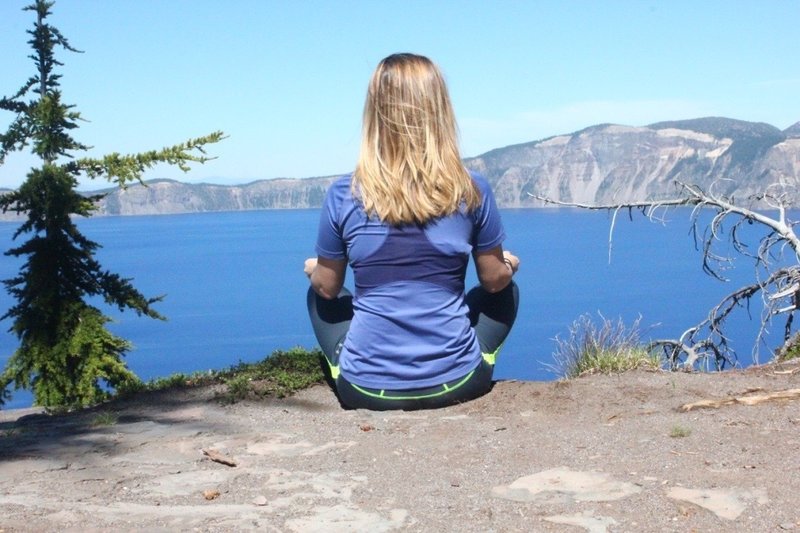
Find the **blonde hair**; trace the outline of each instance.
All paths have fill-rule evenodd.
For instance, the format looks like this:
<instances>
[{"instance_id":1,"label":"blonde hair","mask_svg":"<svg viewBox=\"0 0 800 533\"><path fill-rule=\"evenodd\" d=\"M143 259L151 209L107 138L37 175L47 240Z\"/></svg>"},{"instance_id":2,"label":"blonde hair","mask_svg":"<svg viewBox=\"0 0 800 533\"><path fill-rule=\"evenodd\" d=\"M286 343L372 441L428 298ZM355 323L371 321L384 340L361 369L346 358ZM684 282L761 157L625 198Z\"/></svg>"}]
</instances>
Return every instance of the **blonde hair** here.
<instances>
[{"instance_id":1,"label":"blonde hair","mask_svg":"<svg viewBox=\"0 0 800 533\"><path fill-rule=\"evenodd\" d=\"M424 224L436 218L453 214L463 205L471 212L480 204L480 193L462 163L459 155L456 122L443 76L434 63L426 57L412 54L394 54L382 60L373 74L369 84L364 110L361 149L352 184L354 195L362 201L366 212L389 224Z\"/></svg>"}]
</instances>

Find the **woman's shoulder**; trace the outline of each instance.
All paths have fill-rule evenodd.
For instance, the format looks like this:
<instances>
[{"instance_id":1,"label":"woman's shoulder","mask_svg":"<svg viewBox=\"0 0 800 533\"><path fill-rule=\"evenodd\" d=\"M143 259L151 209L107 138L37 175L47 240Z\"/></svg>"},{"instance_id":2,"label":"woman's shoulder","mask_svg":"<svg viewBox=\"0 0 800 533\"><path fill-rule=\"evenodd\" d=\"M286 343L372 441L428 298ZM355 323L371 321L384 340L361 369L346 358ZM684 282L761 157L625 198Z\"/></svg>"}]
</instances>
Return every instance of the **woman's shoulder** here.
<instances>
[{"instance_id":1,"label":"woman's shoulder","mask_svg":"<svg viewBox=\"0 0 800 533\"><path fill-rule=\"evenodd\" d=\"M481 174L476 171L472 170L468 170L468 172L473 181L477 185L481 192L484 192L491 189L488 180Z\"/></svg>"},{"instance_id":2,"label":"woman's shoulder","mask_svg":"<svg viewBox=\"0 0 800 533\"><path fill-rule=\"evenodd\" d=\"M352 173L348 173L334 178L331 184L331 188L341 189L345 188L349 189L351 185L352 181Z\"/></svg>"},{"instance_id":3,"label":"woman's shoulder","mask_svg":"<svg viewBox=\"0 0 800 533\"><path fill-rule=\"evenodd\" d=\"M484 176L477 172L472 170L468 170L469 173L473 181L477 187L480 193L481 199L481 204L485 203L487 198L493 197L493 192L491 186L488 181Z\"/></svg>"},{"instance_id":4,"label":"woman's shoulder","mask_svg":"<svg viewBox=\"0 0 800 533\"><path fill-rule=\"evenodd\" d=\"M351 195L352 174L346 174L334 178L328 189L328 197L340 201L350 197Z\"/></svg>"}]
</instances>

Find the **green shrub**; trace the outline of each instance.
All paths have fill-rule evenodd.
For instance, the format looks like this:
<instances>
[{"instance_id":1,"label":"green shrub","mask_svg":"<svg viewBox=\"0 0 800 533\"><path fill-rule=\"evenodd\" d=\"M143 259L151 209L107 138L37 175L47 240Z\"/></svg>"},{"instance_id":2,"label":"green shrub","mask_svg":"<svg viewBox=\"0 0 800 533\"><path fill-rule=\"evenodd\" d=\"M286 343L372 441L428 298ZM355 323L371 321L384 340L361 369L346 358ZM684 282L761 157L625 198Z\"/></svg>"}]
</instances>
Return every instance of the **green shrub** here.
<instances>
[{"instance_id":1,"label":"green shrub","mask_svg":"<svg viewBox=\"0 0 800 533\"><path fill-rule=\"evenodd\" d=\"M674 425L670 432L670 438L683 438L687 437L691 435L691 429L680 425Z\"/></svg>"},{"instance_id":2,"label":"green shrub","mask_svg":"<svg viewBox=\"0 0 800 533\"><path fill-rule=\"evenodd\" d=\"M638 368L657 369L661 367L661 361L659 356L648 351L641 342L640 316L629 328L620 318L615 323L600 315L601 323L597 325L588 314L581 316L571 324L567 338L563 339L557 336L555 340L557 346L553 354L554 364L550 366L562 377L571 378L594 373L618 373Z\"/></svg>"},{"instance_id":3,"label":"green shrub","mask_svg":"<svg viewBox=\"0 0 800 533\"><path fill-rule=\"evenodd\" d=\"M127 396L142 392L185 388L213 384L223 384L226 390L219 397L224 401L233 402L250 397L258 398L267 397L285 397L305 388L323 381L324 377L321 366L322 354L319 349L308 350L299 346L288 350L277 350L262 360L254 363L240 363L227 369L217 371L211 370L188 374L178 373L154 379L148 382L128 382L117 388L117 396Z\"/></svg>"},{"instance_id":4,"label":"green shrub","mask_svg":"<svg viewBox=\"0 0 800 533\"><path fill-rule=\"evenodd\" d=\"M116 388L116 396L121 397L128 396L143 392L168 390L178 388L185 388L215 383L220 381L220 374L218 371L211 370L207 371L199 371L191 374L177 373L168 376L155 378L147 382L139 381L132 381L124 384Z\"/></svg>"},{"instance_id":5,"label":"green shrub","mask_svg":"<svg viewBox=\"0 0 800 533\"><path fill-rule=\"evenodd\" d=\"M277 350L260 362L252 363L241 363L221 374L221 378L228 388L224 399L234 401L248 397L284 397L315 384L322 382L324 378L321 365L322 354L319 349L312 350L296 347L287 351Z\"/></svg>"},{"instance_id":6,"label":"green shrub","mask_svg":"<svg viewBox=\"0 0 800 533\"><path fill-rule=\"evenodd\" d=\"M107 411L101 411L92 419L91 426L106 426L115 425L118 420L118 415L115 413Z\"/></svg>"},{"instance_id":7,"label":"green shrub","mask_svg":"<svg viewBox=\"0 0 800 533\"><path fill-rule=\"evenodd\" d=\"M776 356L776 361L779 362L789 361L795 359L800 358L800 332L788 340L778 352Z\"/></svg>"}]
</instances>

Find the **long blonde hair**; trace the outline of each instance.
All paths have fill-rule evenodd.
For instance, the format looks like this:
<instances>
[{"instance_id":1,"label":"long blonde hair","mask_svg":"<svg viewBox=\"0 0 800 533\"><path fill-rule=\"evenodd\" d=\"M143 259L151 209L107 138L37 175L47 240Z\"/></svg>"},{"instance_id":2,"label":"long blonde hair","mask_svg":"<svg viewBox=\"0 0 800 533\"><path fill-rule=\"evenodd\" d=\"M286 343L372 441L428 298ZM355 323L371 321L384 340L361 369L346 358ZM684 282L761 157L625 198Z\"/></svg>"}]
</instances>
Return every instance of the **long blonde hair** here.
<instances>
[{"instance_id":1,"label":"long blonde hair","mask_svg":"<svg viewBox=\"0 0 800 533\"><path fill-rule=\"evenodd\" d=\"M363 204L365 211L391 225L424 224L435 218L452 214L463 204L470 212L480 204L480 193L462 163L459 155L456 122L443 76L434 63L426 57L412 54L394 54L381 61L371 78L364 108L361 149L353 180L353 193Z\"/></svg>"}]
</instances>

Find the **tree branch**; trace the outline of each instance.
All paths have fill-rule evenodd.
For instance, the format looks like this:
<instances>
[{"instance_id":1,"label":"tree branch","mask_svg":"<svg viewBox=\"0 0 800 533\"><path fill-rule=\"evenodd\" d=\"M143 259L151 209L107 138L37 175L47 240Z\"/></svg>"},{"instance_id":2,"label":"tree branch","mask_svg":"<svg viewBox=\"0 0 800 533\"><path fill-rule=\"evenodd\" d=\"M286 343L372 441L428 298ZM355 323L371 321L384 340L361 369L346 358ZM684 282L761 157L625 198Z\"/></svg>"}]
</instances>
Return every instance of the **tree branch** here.
<instances>
[{"instance_id":1,"label":"tree branch","mask_svg":"<svg viewBox=\"0 0 800 533\"><path fill-rule=\"evenodd\" d=\"M100 159L94 158L82 158L67 165L70 172L74 173L85 172L87 176L91 178L104 177L110 181L116 182L119 186L124 187L131 182L135 181L142 183L142 175L144 171L159 163L165 163L178 166L184 172L190 171L189 162L201 164L214 159L205 155L205 145L215 143L226 138L222 132L217 131L209 135L189 140L183 143L161 149L135 154L122 155L118 153L109 154Z\"/></svg>"},{"instance_id":2,"label":"tree branch","mask_svg":"<svg viewBox=\"0 0 800 533\"><path fill-rule=\"evenodd\" d=\"M787 208L796 196L786 182L781 181L768 186L764 192L750 199L751 205L765 205L777 211L777 216L771 217L763 212L736 204L733 199L702 190L699 186L676 181L683 196L659 200L597 205L562 201L532 194L531 196L547 204L593 210L604 210L613 212L609 237L609 254L611 249L616 218L620 210L638 210L650 220L656 219L657 210L683 206L694 206L691 216L695 244L703 253L703 272L717 279L726 280L720 271L734 260L727 253L719 254L715 252L716 243L728 240L736 254L753 259L756 281L728 294L710 310L706 318L683 333L680 338L655 340L648 345L648 349L661 349L671 367L688 369L702 367L720 369L736 362L736 356L725 333L725 322L734 310L743 308L749 313L750 303L758 294L762 295L760 325L753 349L754 360L757 361L759 348L765 341L769 326L775 317L782 315L786 317L784 325L784 349L790 341L794 316L800 302L800 241L793 229L797 223L787 219ZM756 224L766 229L766 234L760 238L757 249L753 252L743 238L742 231L745 225ZM700 211L707 209L715 210L715 214L702 232L698 231ZM792 264L785 266L786 254ZM724 227L730 221L730 230Z\"/></svg>"}]
</instances>

